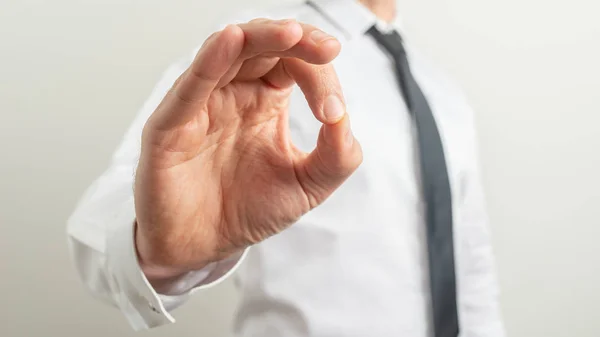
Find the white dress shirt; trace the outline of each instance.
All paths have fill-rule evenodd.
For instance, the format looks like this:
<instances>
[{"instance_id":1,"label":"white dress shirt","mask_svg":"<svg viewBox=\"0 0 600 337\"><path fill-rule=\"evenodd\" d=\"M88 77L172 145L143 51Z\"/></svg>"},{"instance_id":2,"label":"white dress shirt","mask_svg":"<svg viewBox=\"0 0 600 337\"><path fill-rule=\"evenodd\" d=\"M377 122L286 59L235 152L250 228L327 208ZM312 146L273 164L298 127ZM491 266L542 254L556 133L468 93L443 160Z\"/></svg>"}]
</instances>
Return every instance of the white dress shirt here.
<instances>
[{"instance_id":1,"label":"white dress shirt","mask_svg":"<svg viewBox=\"0 0 600 337\"><path fill-rule=\"evenodd\" d=\"M308 213L288 230L248 249L240 256L216 263L173 282L169 291L158 295L139 268L134 248L133 227L135 216L132 187L140 146L140 136L143 125L174 81L192 61L193 53L167 70L136 118L113 157L110 166L85 192L68 223L69 245L80 277L93 294L118 307L136 331L175 322L169 311L186 302L193 293L212 286L229 277L235 277L242 293L232 333L238 336L280 337L285 336L427 337L432 334L423 206L413 125L399 90L390 57L364 32L375 23L382 25L370 11L353 0L320 0L315 5L299 4L283 6L270 11L242 14L232 22L245 21L256 17L291 18L314 25L339 38L343 50L334 63L345 95L354 133L363 147L364 161L354 175L321 206ZM460 90L425 61L409 44L407 48L413 72L432 108L444 143L453 195L455 251L459 316L462 337L497 337L505 336L499 306L494 261L477 163L473 114ZM315 146L320 124L313 116L301 92L295 89L291 99L290 124L293 140L303 150L310 151Z\"/></svg>"}]
</instances>

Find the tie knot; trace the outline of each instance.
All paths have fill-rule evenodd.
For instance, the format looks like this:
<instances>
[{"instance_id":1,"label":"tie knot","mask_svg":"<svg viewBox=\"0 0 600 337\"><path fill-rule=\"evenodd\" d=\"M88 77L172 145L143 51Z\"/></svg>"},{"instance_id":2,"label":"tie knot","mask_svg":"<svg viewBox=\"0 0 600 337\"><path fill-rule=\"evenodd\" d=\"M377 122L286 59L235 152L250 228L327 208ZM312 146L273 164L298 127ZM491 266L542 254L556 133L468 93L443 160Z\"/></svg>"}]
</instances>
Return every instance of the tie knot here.
<instances>
[{"instance_id":1,"label":"tie knot","mask_svg":"<svg viewBox=\"0 0 600 337\"><path fill-rule=\"evenodd\" d=\"M399 33L395 30L385 33L381 32L374 24L366 33L370 35L375 39L375 41L379 44L395 58L405 57L405 50L403 44L403 40Z\"/></svg>"}]
</instances>

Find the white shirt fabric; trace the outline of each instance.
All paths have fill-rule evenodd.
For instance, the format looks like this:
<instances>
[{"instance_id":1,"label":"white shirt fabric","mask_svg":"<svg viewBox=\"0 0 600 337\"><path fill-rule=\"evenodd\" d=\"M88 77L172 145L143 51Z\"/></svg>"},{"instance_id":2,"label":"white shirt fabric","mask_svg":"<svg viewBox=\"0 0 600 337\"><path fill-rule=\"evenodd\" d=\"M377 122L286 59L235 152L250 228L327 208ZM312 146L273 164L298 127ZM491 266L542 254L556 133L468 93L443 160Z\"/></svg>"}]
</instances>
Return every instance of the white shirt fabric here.
<instances>
[{"instance_id":1,"label":"white shirt fabric","mask_svg":"<svg viewBox=\"0 0 600 337\"><path fill-rule=\"evenodd\" d=\"M237 336L287 337L328 336L397 336L424 337L432 335L424 218L413 124L399 91L390 57L364 32L375 23L382 25L369 10L353 0L321 0L314 5L296 4L254 13L245 13L225 23L246 21L255 17L292 18L314 25L339 38L343 50L334 63L345 95L354 133L363 147L364 161L354 175L322 205L304 216L288 230L248 249L240 256L213 264L173 282L168 292L160 295L152 288L139 267L134 247L133 230L135 215L132 189L135 169L140 150L140 136L143 125L174 81L192 61L193 53L167 70L136 118L116 151L108 168L85 192L68 222L69 247L80 277L93 294L119 308L135 330L146 329L175 322L170 312L187 301L194 293L213 286L230 277L235 277L242 294L232 333ZM460 90L428 63L407 43L407 49L413 71L433 110L444 143L453 195L455 252L461 337L501 337L505 335L499 308L499 292L478 167L473 114ZM291 98L290 123L293 139L300 148L309 151L315 146L320 124L313 117L301 92L296 90Z\"/></svg>"}]
</instances>

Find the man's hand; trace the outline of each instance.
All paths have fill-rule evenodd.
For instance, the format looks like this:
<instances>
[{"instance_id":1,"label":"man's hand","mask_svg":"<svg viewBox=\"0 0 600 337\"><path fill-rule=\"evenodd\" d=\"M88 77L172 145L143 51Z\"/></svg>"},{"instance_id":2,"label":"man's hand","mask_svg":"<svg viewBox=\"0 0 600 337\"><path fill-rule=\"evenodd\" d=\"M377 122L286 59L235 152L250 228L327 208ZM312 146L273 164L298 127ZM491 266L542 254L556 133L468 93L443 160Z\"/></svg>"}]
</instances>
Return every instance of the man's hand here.
<instances>
[{"instance_id":1,"label":"man's hand","mask_svg":"<svg viewBox=\"0 0 600 337\"><path fill-rule=\"evenodd\" d=\"M141 154L135 181L135 202L137 218L136 243L142 268L150 280L167 279L189 271L199 269L211 262L224 258L284 230L304 214L321 203L352 174L362 161L361 147L352 135L342 92L335 71L329 63L338 55L341 46L337 40L313 27L290 20L278 21L258 19L245 24L231 25L207 39L191 65L175 83L144 127ZM302 89L315 117L323 123L315 150L309 154L301 152L291 143L288 122L288 101L294 83Z\"/></svg>"}]
</instances>

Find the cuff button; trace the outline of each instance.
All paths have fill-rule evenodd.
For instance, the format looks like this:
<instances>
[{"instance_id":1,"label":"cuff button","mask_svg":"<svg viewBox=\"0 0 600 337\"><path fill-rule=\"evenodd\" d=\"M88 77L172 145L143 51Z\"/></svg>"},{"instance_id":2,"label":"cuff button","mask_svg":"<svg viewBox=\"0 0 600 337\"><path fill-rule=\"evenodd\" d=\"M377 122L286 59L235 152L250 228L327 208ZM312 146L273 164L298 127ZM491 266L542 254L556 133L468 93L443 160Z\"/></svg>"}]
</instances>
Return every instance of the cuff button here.
<instances>
[{"instance_id":1,"label":"cuff button","mask_svg":"<svg viewBox=\"0 0 600 337\"><path fill-rule=\"evenodd\" d=\"M149 306L152 311L156 313L160 313L160 311L153 305L149 303Z\"/></svg>"}]
</instances>

